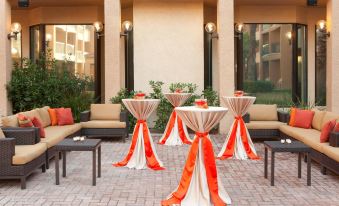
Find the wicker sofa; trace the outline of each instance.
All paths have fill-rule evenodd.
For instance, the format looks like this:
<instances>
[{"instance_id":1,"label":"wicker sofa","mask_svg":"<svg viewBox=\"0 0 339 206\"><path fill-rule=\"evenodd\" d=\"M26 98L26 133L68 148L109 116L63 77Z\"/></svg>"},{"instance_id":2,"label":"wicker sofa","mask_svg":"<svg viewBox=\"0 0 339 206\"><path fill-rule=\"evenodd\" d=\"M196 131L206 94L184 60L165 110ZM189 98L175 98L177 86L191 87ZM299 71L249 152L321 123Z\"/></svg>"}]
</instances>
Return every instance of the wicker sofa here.
<instances>
[{"instance_id":1,"label":"wicker sofa","mask_svg":"<svg viewBox=\"0 0 339 206\"><path fill-rule=\"evenodd\" d=\"M128 138L128 121L126 112L121 112L121 105L111 105L107 107L110 109L114 106L114 111L111 110L99 111L106 115L112 113L116 116L119 116L119 120L114 120L115 122L111 126L109 121L104 120L100 122L97 120L84 121L81 123L76 123L71 125L59 126L51 126L51 122L48 111L48 107L40 108L25 112L21 112L26 116L31 117L36 117L40 120L45 131L45 138L40 138L40 133L38 128L20 128L18 122L17 115L6 116L1 119L3 126L0 128L4 131L6 138L0 141L0 156L4 156L7 158L1 162L0 179L17 179L17 172L21 173L22 188L25 188L25 179L34 168L38 167L49 168L49 162L55 155L55 145L62 141L63 139L81 135L86 135L90 137L122 136L124 141L126 136ZM19 154L30 162L25 162L24 166L21 166L21 169L17 169L16 162L11 162L10 158L16 159L15 156ZM43 145L45 149L40 156L30 156L31 153L37 151L41 151ZM90 115L91 113L86 112L81 115L83 121L85 115Z\"/></svg>"},{"instance_id":2,"label":"wicker sofa","mask_svg":"<svg viewBox=\"0 0 339 206\"><path fill-rule=\"evenodd\" d=\"M294 139L300 141L309 146L313 149L311 155L312 159L317 162L321 165L322 174L326 174L327 169L328 169L339 175L339 147L332 146L328 143L320 143L320 139L321 129L325 123L329 121L334 119L339 120L339 115L335 114L331 112L321 111L314 109L315 114L312 123L312 129L307 129L292 127L285 123L289 121L289 114L285 113L278 112L273 110L274 106L270 105L253 105L248 114L247 114L249 121L245 124L248 126L249 132L252 138L289 138ZM271 118L273 117L272 113L277 113L278 119L273 122L268 122L268 124L264 124L264 122L258 122L256 115L260 114L267 115L268 111L271 112ZM331 136L330 141L334 142L339 139L339 134L331 132ZM272 121L274 120L266 120L268 121ZM251 117L253 114L254 118Z\"/></svg>"}]
</instances>

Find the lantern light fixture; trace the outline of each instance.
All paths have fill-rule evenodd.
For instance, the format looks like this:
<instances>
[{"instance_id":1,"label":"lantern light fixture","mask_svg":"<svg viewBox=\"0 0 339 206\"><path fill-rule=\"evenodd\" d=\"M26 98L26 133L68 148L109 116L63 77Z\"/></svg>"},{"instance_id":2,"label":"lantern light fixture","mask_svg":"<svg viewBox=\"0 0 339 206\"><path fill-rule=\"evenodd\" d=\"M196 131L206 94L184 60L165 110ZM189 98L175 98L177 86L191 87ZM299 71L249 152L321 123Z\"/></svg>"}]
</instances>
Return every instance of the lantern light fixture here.
<instances>
[{"instance_id":1,"label":"lantern light fixture","mask_svg":"<svg viewBox=\"0 0 339 206\"><path fill-rule=\"evenodd\" d=\"M15 22L11 24L11 33L7 34L9 35L7 36L9 40L13 38L16 40L17 40L17 37L19 33L20 33L22 28L20 23L16 22Z\"/></svg>"}]
</instances>

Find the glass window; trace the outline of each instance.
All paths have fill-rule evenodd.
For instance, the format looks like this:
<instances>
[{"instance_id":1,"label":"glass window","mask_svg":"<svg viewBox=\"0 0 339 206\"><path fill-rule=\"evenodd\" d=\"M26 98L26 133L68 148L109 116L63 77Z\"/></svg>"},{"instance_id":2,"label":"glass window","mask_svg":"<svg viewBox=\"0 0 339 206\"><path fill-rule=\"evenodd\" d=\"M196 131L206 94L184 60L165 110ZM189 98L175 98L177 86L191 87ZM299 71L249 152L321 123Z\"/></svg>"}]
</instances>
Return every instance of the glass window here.
<instances>
[{"instance_id":1,"label":"glass window","mask_svg":"<svg viewBox=\"0 0 339 206\"><path fill-rule=\"evenodd\" d=\"M326 106L326 51L327 49L326 44L327 36L326 38L326 33L317 29L316 32L316 61L315 76L316 80L315 85L315 101L317 105L322 106Z\"/></svg>"},{"instance_id":2,"label":"glass window","mask_svg":"<svg viewBox=\"0 0 339 206\"><path fill-rule=\"evenodd\" d=\"M307 101L307 73L306 44L306 27L301 25L287 24L245 24L243 33L238 40L238 56L237 64L239 65L237 73L237 87L243 90L250 95L257 97L256 103L275 104L282 106L288 106L297 101L302 102ZM293 36L294 32L296 37Z\"/></svg>"}]
</instances>

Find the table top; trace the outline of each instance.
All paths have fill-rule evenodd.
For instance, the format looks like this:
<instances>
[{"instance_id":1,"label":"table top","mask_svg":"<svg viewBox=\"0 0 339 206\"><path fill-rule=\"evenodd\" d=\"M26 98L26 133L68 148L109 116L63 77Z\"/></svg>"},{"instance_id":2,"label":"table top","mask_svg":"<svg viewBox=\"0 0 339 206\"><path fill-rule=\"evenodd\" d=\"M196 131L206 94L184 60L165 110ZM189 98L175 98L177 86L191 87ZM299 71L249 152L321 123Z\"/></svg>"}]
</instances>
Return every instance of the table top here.
<instances>
[{"instance_id":1,"label":"table top","mask_svg":"<svg viewBox=\"0 0 339 206\"><path fill-rule=\"evenodd\" d=\"M200 108L194 106L191 106L187 107L179 107L175 108L175 110L184 123L194 131L197 132L207 132L211 130L214 126L218 124L223 117L224 117L228 110L228 109L220 107L209 107L208 109Z\"/></svg>"},{"instance_id":2,"label":"table top","mask_svg":"<svg viewBox=\"0 0 339 206\"><path fill-rule=\"evenodd\" d=\"M178 107L184 104L192 95L192 93L164 93L164 95L169 102L175 107Z\"/></svg>"},{"instance_id":3,"label":"table top","mask_svg":"<svg viewBox=\"0 0 339 206\"><path fill-rule=\"evenodd\" d=\"M126 107L133 116L139 120L146 120L151 114L158 106L160 102L160 100L158 99L137 99L139 100L131 99L123 99L122 101Z\"/></svg>"},{"instance_id":4,"label":"table top","mask_svg":"<svg viewBox=\"0 0 339 206\"><path fill-rule=\"evenodd\" d=\"M58 143L55 147L56 150L61 151L91 151L95 149L101 144L101 140L99 139L86 139L83 141L75 141L72 139L64 139L64 140Z\"/></svg>"},{"instance_id":5,"label":"table top","mask_svg":"<svg viewBox=\"0 0 339 206\"><path fill-rule=\"evenodd\" d=\"M282 143L279 141L264 141L264 146L269 148L274 152L310 152L311 150L311 148L303 143L299 141L292 141L292 143Z\"/></svg>"},{"instance_id":6,"label":"table top","mask_svg":"<svg viewBox=\"0 0 339 206\"><path fill-rule=\"evenodd\" d=\"M229 108L233 115L236 116L242 116L246 114L246 113L249 109L251 105L255 102L256 98L257 97L245 96L238 97L230 96L224 96L223 95L222 100L225 104L227 108Z\"/></svg>"}]
</instances>

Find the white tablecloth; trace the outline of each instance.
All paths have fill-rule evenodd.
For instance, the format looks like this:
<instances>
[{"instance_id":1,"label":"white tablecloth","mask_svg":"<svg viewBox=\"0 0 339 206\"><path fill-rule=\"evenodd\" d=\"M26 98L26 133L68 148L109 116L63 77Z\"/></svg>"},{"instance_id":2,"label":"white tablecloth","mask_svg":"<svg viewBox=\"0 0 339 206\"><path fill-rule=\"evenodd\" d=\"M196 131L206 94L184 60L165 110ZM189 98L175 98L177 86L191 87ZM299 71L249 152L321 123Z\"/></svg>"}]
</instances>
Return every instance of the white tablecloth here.
<instances>
[{"instance_id":1,"label":"white tablecloth","mask_svg":"<svg viewBox=\"0 0 339 206\"><path fill-rule=\"evenodd\" d=\"M185 167L183 171L182 177L178 187L174 192L170 194L166 200L162 201L163 206L178 204L182 206L223 206L227 204L231 204L231 200L223 186L218 175L214 157L213 146L208 133L224 116L227 112L227 109L219 107L209 107L209 109L202 109L194 107L177 107L175 110L185 123L189 127L196 132L193 143L189 152Z\"/></svg>"},{"instance_id":2,"label":"white tablecloth","mask_svg":"<svg viewBox=\"0 0 339 206\"><path fill-rule=\"evenodd\" d=\"M244 159L258 159L256 151L251 139L245 123L242 118L243 115L245 115L249 108L254 102L256 98L247 96L240 97L222 97L222 99L234 116L235 118L222 149L218 155L218 159L226 159L230 158L246 160Z\"/></svg>"},{"instance_id":3,"label":"white tablecloth","mask_svg":"<svg viewBox=\"0 0 339 206\"><path fill-rule=\"evenodd\" d=\"M187 131L187 128L185 124L181 119L175 112L175 108L180 106L183 105L192 94L190 93L164 93L164 95L171 104L173 105L174 109L171 115L163 135L159 140L159 144L174 146L178 145L187 144L191 144L192 142Z\"/></svg>"},{"instance_id":4,"label":"white tablecloth","mask_svg":"<svg viewBox=\"0 0 339 206\"><path fill-rule=\"evenodd\" d=\"M122 100L126 107L137 120L138 120L133 133L131 145L128 153L124 159L120 162L114 164L114 166L121 167L125 166L129 168L144 169L148 166L150 168L154 170L160 170L164 169L163 164L159 159L156 152L153 142L152 138L147 125L146 120L157 107L161 100L153 99L136 100L132 99L124 99Z\"/></svg>"}]
</instances>

